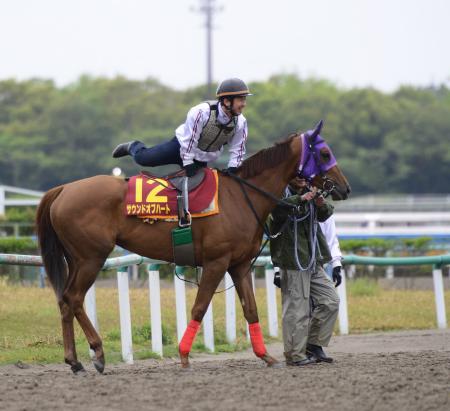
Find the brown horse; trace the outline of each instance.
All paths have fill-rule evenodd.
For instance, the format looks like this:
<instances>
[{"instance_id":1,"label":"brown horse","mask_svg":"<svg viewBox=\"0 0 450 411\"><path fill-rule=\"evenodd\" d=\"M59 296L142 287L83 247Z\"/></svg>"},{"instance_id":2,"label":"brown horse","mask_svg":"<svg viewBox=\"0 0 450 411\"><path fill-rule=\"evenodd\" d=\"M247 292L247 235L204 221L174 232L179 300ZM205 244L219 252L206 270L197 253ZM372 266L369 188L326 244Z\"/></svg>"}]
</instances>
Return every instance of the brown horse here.
<instances>
[{"instance_id":1,"label":"brown horse","mask_svg":"<svg viewBox=\"0 0 450 411\"><path fill-rule=\"evenodd\" d=\"M178 224L167 222L159 222L149 225L134 217L124 216L124 204L127 187L127 181L110 176L95 176L51 189L43 197L37 212L37 229L42 256L48 277L55 291L61 313L65 362L71 365L73 373L84 372L83 366L77 360L73 322L75 316L84 332L91 349L95 352L94 365L99 372L103 372L105 362L101 339L88 318L83 306L85 295L94 282L98 273L116 244L132 252L155 259L173 262L171 231ZM227 270L231 275L241 302L245 318L249 324L252 345L256 355L272 366L277 361L267 353L259 326L257 309L249 271L252 258L257 254L262 240L263 230L260 222L265 220L276 204L272 198L250 187L246 186L247 198L238 182L230 176L219 175L219 215L194 219L192 226L196 262L204 268L194 305L191 312L192 319L180 344L181 363L185 367L189 365L189 352L197 330L217 287ZM240 177L275 197L280 198L289 181L299 173L299 160L302 156L303 137L294 134L287 140L261 151L244 161L237 173ZM335 164L324 173L313 178L312 183L320 188L327 183L333 182L332 197L337 200L346 199L350 191L347 180ZM326 164L330 159L330 152L322 148L316 152L315 161ZM254 212L250 206L249 201L253 204Z\"/></svg>"}]
</instances>

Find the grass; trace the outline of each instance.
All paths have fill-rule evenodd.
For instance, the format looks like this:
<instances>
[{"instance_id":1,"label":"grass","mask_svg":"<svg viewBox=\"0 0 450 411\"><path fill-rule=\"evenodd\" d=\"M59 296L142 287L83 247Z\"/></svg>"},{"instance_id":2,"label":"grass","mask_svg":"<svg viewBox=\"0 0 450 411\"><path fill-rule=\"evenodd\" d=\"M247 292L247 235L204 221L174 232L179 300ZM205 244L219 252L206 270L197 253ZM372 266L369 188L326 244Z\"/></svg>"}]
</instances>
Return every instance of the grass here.
<instances>
[{"instance_id":1,"label":"grass","mask_svg":"<svg viewBox=\"0 0 450 411\"><path fill-rule=\"evenodd\" d=\"M348 293L353 296L358 297L371 296L371 297L380 295L381 289L376 280L362 277L348 282L347 289L348 287Z\"/></svg>"},{"instance_id":2,"label":"grass","mask_svg":"<svg viewBox=\"0 0 450 411\"><path fill-rule=\"evenodd\" d=\"M32 287L12 286L0 281L0 364L11 363L19 361L31 363L46 363L63 362L63 350L59 314L54 294L50 288L42 289ZM348 298L350 331L355 333L378 331L414 329L428 329L436 327L434 295L432 291L386 291L379 288L376 283L363 280L348 281ZM121 356L118 299L117 289L97 288L97 307L100 332L103 340L108 363L120 361ZM157 354L151 353L148 291L144 289L130 289L130 296L133 331L133 346L135 359L158 358ZM228 344L225 337L225 297L223 293L215 296L213 302L213 308L216 352L232 352L249 347L246 337L246 328L241 308L237 306L237 341L235 345ZM174 305L174 293L172 289L161 289L161 295L164 353L164 357L177 357L176 324ZM262 328L267 333L267 315L265 289L258 289L256 294ZM80 359L86 361L88 357L88 348L84 335L76 323L75 330L77 349ZM193 347L193 353L205 351L202 332L200 332ZM196 289L187 289L187 313L194 302ZM450 292L446 291L447 318L450 318ZM279 290L276 301L280 302ZM271 341L266 334L266 341Z\"/></svg>"}]
</instances>

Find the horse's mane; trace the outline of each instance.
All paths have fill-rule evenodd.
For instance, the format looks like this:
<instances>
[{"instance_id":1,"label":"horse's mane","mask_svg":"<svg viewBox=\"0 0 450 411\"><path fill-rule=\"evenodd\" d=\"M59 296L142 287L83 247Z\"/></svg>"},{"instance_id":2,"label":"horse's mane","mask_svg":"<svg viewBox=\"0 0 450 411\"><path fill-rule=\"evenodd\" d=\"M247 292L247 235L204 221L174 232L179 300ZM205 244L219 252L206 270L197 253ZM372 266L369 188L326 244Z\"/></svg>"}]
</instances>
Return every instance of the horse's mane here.
<instances>
[{"instance_id":1,"label":"horse's mane","mask_svg":"<svg viewBox=\"0 0 450 411\"><path fill-rule=\"evenodd\" d=\"M242 178L250 178L260 174L265 170L273 167L285 160L290 153L290 144L297 135L298 134L292 133L285 139L275 143L272 147L266 148L259 151L244 161L238 170L239 174Z\"/></svg>"}]
</instances>

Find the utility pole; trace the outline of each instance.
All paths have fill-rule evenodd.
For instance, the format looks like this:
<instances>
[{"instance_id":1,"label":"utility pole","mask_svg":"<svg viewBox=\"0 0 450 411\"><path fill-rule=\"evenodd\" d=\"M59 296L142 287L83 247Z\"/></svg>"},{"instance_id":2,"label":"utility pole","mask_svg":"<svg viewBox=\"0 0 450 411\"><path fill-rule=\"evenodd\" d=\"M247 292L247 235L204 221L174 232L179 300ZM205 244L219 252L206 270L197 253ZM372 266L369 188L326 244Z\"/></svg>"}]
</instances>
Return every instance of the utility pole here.
<instances>
[{"instance_id":1,"label":"utility pole","mask_svg":"<svg viewBox=\"0 0 450 411\"><path fill-rule=\"evenodd\" d=\"M194 10L205 15L206 40L206 44L207 72L207 99L213 98L213 87L212 60L213 46L212 42L213 20L215 13L222 10L222 7L217 7L215 4L216 0L200 0L200 7Z\"/></svg>"}]
</instances>

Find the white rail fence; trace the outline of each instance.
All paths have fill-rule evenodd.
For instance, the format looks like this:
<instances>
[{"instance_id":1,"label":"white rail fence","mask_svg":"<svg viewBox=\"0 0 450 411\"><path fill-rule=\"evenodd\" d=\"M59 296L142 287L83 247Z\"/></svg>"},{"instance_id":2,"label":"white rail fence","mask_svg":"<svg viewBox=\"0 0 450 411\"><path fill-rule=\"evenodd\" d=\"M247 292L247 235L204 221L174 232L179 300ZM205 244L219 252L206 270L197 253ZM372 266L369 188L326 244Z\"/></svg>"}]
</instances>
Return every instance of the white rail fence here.
<instances>
[{"instance_id":1,"label":"white rail fence","mask_svg":"<svg viewBox=\"0 0 450 411\"><path fill-rule=\"evenodd\" d=\"M148 265L151 335L151 350L161 356L163 355L162 331L160 291L159 264L152 264ZM129 297L128 274L126 267L117 270L119 299L122 351L122 357L125 362L132 363L133 359L132 340L131 336L132 332ZM268 257L261 257L258 262L261 265L265 265L265 283L267 307L258 306L259 310L267 309L268 336L274 337L278 336L279 327L277 305L277 291L273 283L274 273L273 266L267 262ZM225 289L225 316L226 338L228 343L233 344L236 340L236 311L235 288L229 288L232 284L232 280L227 272L224 279ZM187 326L187 311L185 291L185 283L174 274L175 303L177 331L177 340L180 341ZM438 328L443 329L447 328L442 270L434 267L433 272L437 324ZM338 320L339 331L341 335L347 335L349 330L348 305L347 301L346 272L342 269L342 284L337 289L340 300ZM212 301L202 322L204 343L207 349L214 351L213 303ZM86 299L86 306L89 317L94 324L98 324L95 313L95 286L93 286L88 293L90 297ZM182 267L176 267L179 277L183 279L183 271Z\"/></svg>"},{"instance_id":2,"label":"white rail fence","mask_svg":"<svg viewBox=\"0 0 450 411\"><path fill-rule=\"evenodd\" d=\"M119 268L117 272L117 281L119 304L120 327L122 358L126 363L133 363L132 330L131 309L129 295L129 274L126 266ZM163 339L161 311L159 264L152 264L147 265L149 296L151 335L151 350L158 355L163 356ZM187 326L187 317L186 292L184 279L184 271L182 267L176 267L177 274L173 278L174 284L177 340L179 344ZM268 334L272 337L277 337L279 327L278 320L276 288L273 283L274 274L273 265L267 264L265 270L265 282L267 306ZM228 343L232 344L236 343L236 294L231 277L227 272L224 279L225 289L225 316L226 338ZM215 349L214 340L213 307L212 301L202 321L204 346L213 353ZM86 313L97 330L100 330L96 312L95 283L89 290L85 299ZM259 261L259 266L266 261Z\"/></svg>"},{"instance_id":3,"label":"white rail fence","mask_svg":"<svg viewBox=\"0 0 450 411\"><path fill-rule=\"evenodd\" d=\"M151 351L163 356L163 348L160 289L160 278L159 267L166 263L152 260L133 254L122 257L111 258L106 261L103 269L117 268L117 278L122 356L123 360L128 363L133 363L132 332L131 311L129 293L129 276L127 266L135 264L147 264L151 334ZM432 274L433 278L436 309L437 327L443 329L447 327L442 270L442 266L450 264L450 255L443 256L400 258L375 258L355 256L344 256L344 263L350 264L347 269L354 270L354 264L403 265L433 265ZM279 329L277 303L277 293L273 282L274 270L269 257L259 257L255 265L265 267L265 280L268 326L268 336L277 337ZM187 326L187 312L185 282L182 281L184 269L176 266L177 273L180 278L174 275L175 302L178 343L180 341ZM225 324L227 341L232 345L236 340L236 309L235 288L229 288L232 284L231 278L227 272L224 279L225 287ZM338 321L340 334L349 334L349 327L345 270L342 270L342 284L337 289L340 299L340 303ZM40 256L29 256L0 254L0 264L15 265L42 266L42 260ZM211 303L203 320L203 332L204 346L214 352L213 303ZM85 300L87 314L95 328L99 331L99 322L97 317L95 283L88 291Z\"/></svg>"}]
</instances>

